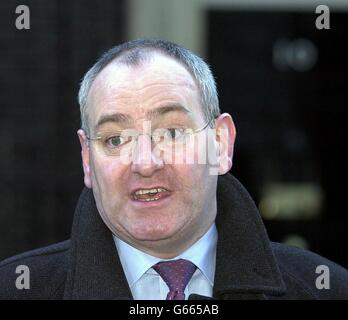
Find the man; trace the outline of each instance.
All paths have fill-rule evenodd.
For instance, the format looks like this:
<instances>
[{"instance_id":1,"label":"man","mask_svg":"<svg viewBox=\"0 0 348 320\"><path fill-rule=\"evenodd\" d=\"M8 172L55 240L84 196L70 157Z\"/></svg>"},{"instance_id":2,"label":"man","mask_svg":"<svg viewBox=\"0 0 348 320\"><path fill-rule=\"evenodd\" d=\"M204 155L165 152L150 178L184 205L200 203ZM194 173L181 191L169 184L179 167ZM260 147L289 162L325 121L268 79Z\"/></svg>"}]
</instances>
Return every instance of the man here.
<instances>
[{"instance_id":1,"label":"man","mask_svg":"<svg viewBox=\"0 0 348 320\"><path fill-rule=\"evenodd\" d=\"M220 114L215 83L208 66L198 57L184 48L164 40L146 39L121 44L105 53L87 73L82 82L79 94L82 128L77 132L80 141L85 186L76 208L70 240L7 259L0 264L0 299L181 299L210 297L220 299L348 299L348 272L343 268L313 253L270 242L268 238L256 207L247 192L235 178L228 173L232 166L233 150L236 130L230 114ZM31 279L26 288L20 287L16 270L18 266L28 267ZM326 274L319 275L315 272L320 265Z\"/></svg>"}]
</instances>

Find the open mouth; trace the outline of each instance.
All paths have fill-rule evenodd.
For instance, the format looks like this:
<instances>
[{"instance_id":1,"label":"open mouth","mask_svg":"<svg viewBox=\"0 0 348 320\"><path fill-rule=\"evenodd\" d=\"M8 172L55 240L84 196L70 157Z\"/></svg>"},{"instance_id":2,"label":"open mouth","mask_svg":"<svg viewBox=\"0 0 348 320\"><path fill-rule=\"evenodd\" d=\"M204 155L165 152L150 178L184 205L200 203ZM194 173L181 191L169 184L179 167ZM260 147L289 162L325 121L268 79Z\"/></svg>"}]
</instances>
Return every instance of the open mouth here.
<instances>
[{"instance_id":1,"label":"open mouth","mask_svg":"<svg viewBox=\"0 0 348 320\"><path fill-rule=\"evenodd\" d=\"M139 189L132 194L133 199L139 201L145 202L156 201L162 198L167 195L168 195L169 191L167 189L163 188L152 188L150 189Z\"/></svg>"}]
</instances>

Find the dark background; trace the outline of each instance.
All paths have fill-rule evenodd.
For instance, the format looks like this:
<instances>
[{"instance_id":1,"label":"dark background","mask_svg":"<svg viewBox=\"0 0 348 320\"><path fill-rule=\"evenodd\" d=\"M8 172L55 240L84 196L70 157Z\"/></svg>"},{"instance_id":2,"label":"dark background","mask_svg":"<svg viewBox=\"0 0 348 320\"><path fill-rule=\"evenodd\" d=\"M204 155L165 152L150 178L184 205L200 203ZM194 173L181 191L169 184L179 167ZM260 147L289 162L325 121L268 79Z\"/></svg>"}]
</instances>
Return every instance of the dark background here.
<instances>
[{"instance_id":1,"label":"dark background","mask_svg":"<svg viewBox=\"0 0 348 320\"><path fill-rule=\"evenodd\" d=\"M348 267L348 261L345 246L348 241L348 220L344 205L347 167L345 154L346 140L346 124L348 53L348 14L331 12L331 29L318 31L315 27L316 14L299 12L207 10L207 58L217 79L222 110L232 113L238 131L233 173L248 189L258 204L263 186L267 181L298 182L314 181L324 189L325 199L319 216L310 220L294 219L288 220L265 220L271 240L281 241L289 234L297 234L307 240L310 249ZM76 133L79 126L79 109L76 97L80 79L102 52L126 39L126 1L38 0L34 1L1 1L0 6L0 44L1 48L0 71L1 104L0 113L0 259L34 248L68 239L75 205L83 184L79 142ZM309 70L299 71L285 65L282 71L275 66L272 57L275 42L279 40L309 39L316 48L318 55L316 62ZM31 19L30 30L16 30L15 25L15 7L23 3L30 7Z\"/></svg>"},{"instance_id":2,"label":"dark background","mask_svg":"<svg viewBox=\"0 0 348 320\"><path fill-rule=\"evenodd\" d=\"M346 115L348 96L347 84L348 66L348 13L330 12L330 30L318 30L315 25L317 14L298 12L249 12L223 11L208 11L209 30L208 34L209 52L209 59L218 82L221 109L232 114L237 128L237 137L234 167L232 171L247 187L258 205L261 198L261 192L266 182L279 181L286 183L312 182L320 186L324 192L324 200L317 217L310 219L266 220L265 223L271 240L280 241L288 235L295 234L308 241L308 248L348 267L348 258L346 245L348 241L348 220L345 204L345 199L348 188L346 177L348 169L345 151L347 146ZM311 50L300 44L309 42L316 50L316 62L309 68L304 68L304 63L300 61L289 66L285 65L279 66L274 61L274 47L280 41L299 44L297 50Z\"/></svg>"},{"instance_id":3,"label":"dark background","mask_svg":"<svg viewBox=\"0 0 348 320\"><path fill-rule=\"evenodd\" d=\"M102 52L124 40L124 12L123 1L103 0L101 6L99 1L68 0L0 1L0 43L1 47L0 72L1 103L0 114L0 204L0 259L33 248L69 238L74 208L79 194L83 187L83 180L80 156L80 147L76 133L80 125L77 95L80 81L84 74ZM26 4L30 7L31 24L29 30L16 30L15 25L15 7L20 4Z\"/></svg>"}]
</instances>

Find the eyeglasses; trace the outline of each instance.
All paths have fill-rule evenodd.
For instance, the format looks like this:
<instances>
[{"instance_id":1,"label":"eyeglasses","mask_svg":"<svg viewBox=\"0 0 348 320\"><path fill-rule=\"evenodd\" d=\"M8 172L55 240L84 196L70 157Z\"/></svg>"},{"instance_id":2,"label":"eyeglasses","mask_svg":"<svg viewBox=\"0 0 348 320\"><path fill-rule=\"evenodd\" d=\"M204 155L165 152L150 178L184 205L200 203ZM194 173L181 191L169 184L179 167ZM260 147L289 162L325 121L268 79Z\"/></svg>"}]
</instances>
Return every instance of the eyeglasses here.
<instances>
[{"instance_id":1,"label":"eyeglasses","mask_svg":"<svg viewBox=\"0 0 348 320\"><path fill-rule=\"evenodd\" d=\"M206 129L214 119L214 118L209 121L201 128L197 129L187 128L180 128L174 127L155 129L151 134L141 133L134 129L125 129L121 131L114 131L108 130L99 132L96 137L91 137L87 136L88 141L95 142L98 151L108 156L114 156L129 155L133 150L140 135L146 135L150 137L153 144L160 150L164 151L168 150L179 149L190 144L193 140L194 135Z\"/></svg>"}]
</instances>

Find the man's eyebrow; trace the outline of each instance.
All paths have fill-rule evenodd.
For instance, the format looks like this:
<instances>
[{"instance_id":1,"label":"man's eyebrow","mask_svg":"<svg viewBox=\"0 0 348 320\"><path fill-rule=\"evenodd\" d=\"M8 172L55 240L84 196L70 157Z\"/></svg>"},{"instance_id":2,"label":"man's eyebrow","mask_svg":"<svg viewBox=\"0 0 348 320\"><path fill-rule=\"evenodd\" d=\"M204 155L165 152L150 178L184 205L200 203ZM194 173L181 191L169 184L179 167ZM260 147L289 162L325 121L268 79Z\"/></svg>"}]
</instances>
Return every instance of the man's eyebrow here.
<instances>
[{"instance_id":1,"label":"man's eyebrow","mask_svg":"<svg viewBox=\"0 0 348 320\"><path fill-rule=\"evenodd\" d=\"M112 113L114 114L110 114L102 115L98 121L96 128L98 128L104 124L109 122L118 123L126 123L128 124L133 122L133 118L128 115L121 113Z\"/></svg>"},{"instance_id":2,"label":"man's eyebrow","mask_svg":"<svg viewBox=\"0 0 348 320\"><path fill-rule=\"evenodd\" d=\"M173 112L180 112L186 114L190 114L191 112L190 110L179 104L170 104L172 105L168 105L162 106L148 112L147 111L147 116L149 119L153 119L157 117L162 116L168 113Z\"/></svg>"},{"instance_id":3,"label":"man's eyebrow","mask_svg":"<svg viewBox=\"0 0 348 320\"><path fill-rule=\"evenodd\" d=\"M164 115L171 112L180 112L186 114L190 114L191 112L190 110L179 104L170 104L172 105L167 105L159 107L153 110L151 110L146 113L146 117L149 119L153 119ZM134 120L131 116L121 113L112 113L114 114L110 114L102 115L101 117L98 121L96 128L98 128L104 124L110 122L116 123L118 124L122 123L123 124L129 124L135 121Z\"/></svg>"}]
</instances>

